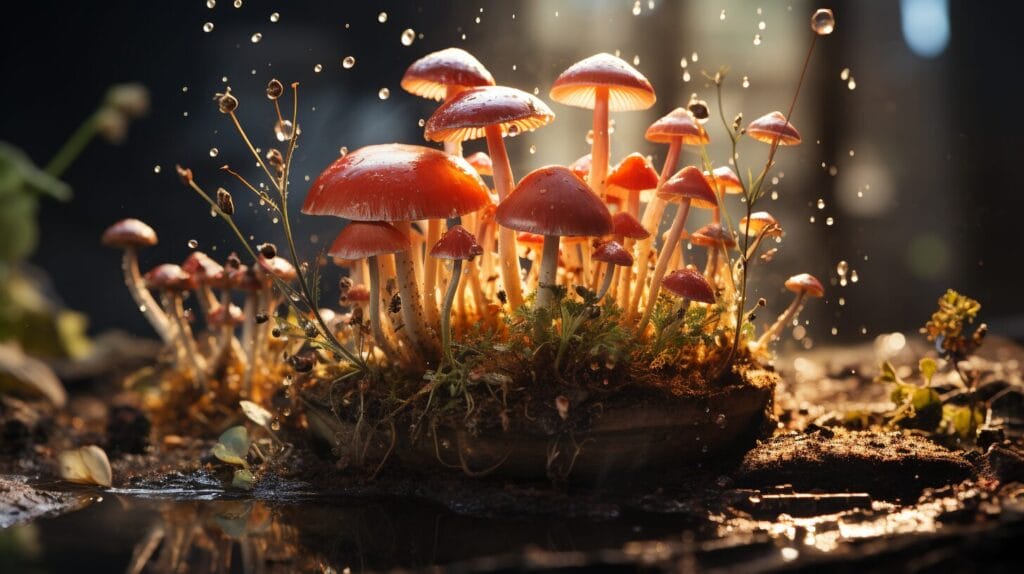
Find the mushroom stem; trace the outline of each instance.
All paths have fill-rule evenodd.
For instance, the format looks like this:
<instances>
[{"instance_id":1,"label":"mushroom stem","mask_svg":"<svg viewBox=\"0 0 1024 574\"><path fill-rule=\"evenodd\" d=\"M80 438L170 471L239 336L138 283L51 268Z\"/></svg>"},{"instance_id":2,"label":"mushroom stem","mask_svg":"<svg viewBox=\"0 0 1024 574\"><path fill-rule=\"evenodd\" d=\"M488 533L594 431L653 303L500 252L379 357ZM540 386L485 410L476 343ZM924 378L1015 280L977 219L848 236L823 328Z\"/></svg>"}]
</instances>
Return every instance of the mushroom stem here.
<instances>
[{"instance_id":1,"label":"mushroom stem","mask_svg":"<svg viewBox=\"0 0 1024 574\"><path fill-rule=\"evenodd\" d=\"M257 326L255 316L257 312L258 297L256 292L250 291L246 293L243 311L244 318L242 330L242 340L245 358L245 370L243 380L243 389L247 397L251 391L254 373L256 366L256 340Z\"/></svg>"},{"instance_id":2,"label":"mushroom stem","mask_svg":"<svg viewBox=\"0 0 1024 574\"><path fill-rule=\"evenodd\" d=\"M190 327L184 317L184 310L181 292L169 292L171 312L186 353L186 357L194 374L194 386L204 392L207 386L206 381L206 366L205 361L199 353Z\"/></svg>"},{"instance_id":3,"label":"mushroom stem","mask_svg":"<svg viewBox=\"0 0 1024 574\"><path fill-rule=\"evenodd\" d=\"M802 308L806 293L806 291L800 291L796 296L790 305L754 344L754 348L759 349L764 347L779 336L784 327L795 318Z\"/></svg>"},{"instance_id":4,"label":"mushroom stem","mask_svg":"<svg viewBox=\"0 0 1024 574\"><path fill-rule=\"evenodd\" d=\"M633 265L622 267L616 295L619 306L624 309L628 306L631 299L633 276ZM625 238L623 242L623 249L627 252L633 255L635 240L631 238ZM634 263L638 266L645 266L645 263Z\"/></svg>"},{"instance_id":5,"label":"mushroom stem","mask_svg":"<svg viewBox=\"0 0 1024 574\"><path fill-rule=\"evenodd\" d=\"M387 358L397 359L401 356L385 333L382 325L380 308L381 298L380 276L377 256L368 257L370 298L369 307L369 317L371 330L376 344Z\"/></svg>"},{"instance_id":6,"label":"mushroom stem","mask_svg":"<svg viewBox=\"0 0 1024 574\"><path fill-rule=\"evenodd\" d=\"M502 280L511 310L517 310L523 303L521 276L516 248L515 234L513 230L499 225L498 244ZM493 179L500 202L504 200L511 192L515 185L513 176L506 148L503 141L500 125L495 124L485 127L489 154L492 160L493 168Z\"/></svg>"},{"instance_id":7,"label":"mushroom stem","mask_svg":"<svg viewBox=\"0 0 1024 574\"><path fill-rule=\"evenodd\" d=\"M560 236L545 236L544 238L540 270L539 269L538 286L536 297L536 308L546 308L550 307L554 297L554 291L556 287L558 254L559 250Z\"/></svg>"},{"instance_id":8,"label":"mushroom stem","mask_svg":"<svg viewBox=\"0 0 1024 574\"><path fill-rule=\"evenodd\" d=\"M638 270L635 291L626 312L625 322L631 321L639 307L640 300L644 293L644 285L648 272L649 267L647 263L650 258L653 246L664 211L666 204L665 200L659 198L656 191L653 198L645 209L642 224L651 235L647 238L642 240L638 245L637 252ZM681 151L681 137L675 137L670 144L656 190L660 190L675 170ZM652 300L648 296L648 301Z\"/></svg>"},{"instance_id":9,"label":"mushroom stem","mask_svg":"<svg viewBox=\"0 0 1024 574\"><path fill-rule=\"evenodd\" d=\"M595 87L595 98L593 116L592 162L589 177L589 184L592 190L603 200L605 196L609 157L609 136L608 132L609 110L609 90L607 86Z\"/></svg>"},{"instance_id":10,"label":"mushroom stem","mask_svg":"<svg viewBox=\"0 0 1024 574\"><path fill-rule=\"evenodd\" d=\"M605 272L603 281L597 293L597 301L600 302L608 291L612 283L612 280L615 275L615 267L609 263L605 265Z\"/></svg>"},{"instance_id":11,"label":"mushroom stem","mask_svg":"<svg viewBox=\"0 0 1024 574\"><path fill-rule=\"evenodd\" d=\"M438 275L439 263L437 259L430 257L425 257L423 279L423 287L424 309L427 321L431 324L435 324L438 319L438 313L436 287L438 283ZM442 235L442 220L436 219L431 219L427 222L426 243L428 247L436 244Z\"/></svg>"},{"instance_id":12,"label":"mushroom stem","mask_svg":"<svg viewBox=\"0 0 1024 574\"><path fill-rule=\"evenodd\" d=\"M656 303L661 283L676 246L682 233L688 214L690 206L690 199L683 199L680 205L668 236L659 256L651 281L650 289L645 310L636 333L642 335L650 319Z\"/></svg>"},{"instance_id":13,"label":"mushroom stem","mask_svg":"<svg viewBox=\"0 0 1024 574\"><path fill-rule=\"evenodd\" d=\"M452 275L450 279L442 306L440 322L441 327L442 343L443 350L446 358L450 364L454 364L454 360L451 348L452 339L451 332L451 309L462 273L462 259L453 259Z\"/></svg>"},{"instance_id":14,"label":"mushroom stem","mask_svg":"<svg viewBox=\"0 0 1024 574\"><path fill-rule=\"evenodd\" d=\"M174 337L174 330L167 316L146 288L145 283L139 271L136 247L125 247L122 262L122 267L126 285L137 306L160 337L166 343L170 343Z\"/></svg>"},{"instance_id":15,"label":"mushroom stem","mask_svg":"<svg viewBox=\"0 0 1024 574\"><path fill-rule=\"evenodd\" d=\"M428 352L433 347L425 327L422 307L416 279L414 258L419 255L412 250L419 250L418 241L416 244L405 251L400 251L394 254L398 283L398 287L402 302L401 308L402 316L407 334L415 347ZM411 234L411 224L407 222L401 222L394 225L400 230L407 234Z\"/></svg>"}]
</instances>

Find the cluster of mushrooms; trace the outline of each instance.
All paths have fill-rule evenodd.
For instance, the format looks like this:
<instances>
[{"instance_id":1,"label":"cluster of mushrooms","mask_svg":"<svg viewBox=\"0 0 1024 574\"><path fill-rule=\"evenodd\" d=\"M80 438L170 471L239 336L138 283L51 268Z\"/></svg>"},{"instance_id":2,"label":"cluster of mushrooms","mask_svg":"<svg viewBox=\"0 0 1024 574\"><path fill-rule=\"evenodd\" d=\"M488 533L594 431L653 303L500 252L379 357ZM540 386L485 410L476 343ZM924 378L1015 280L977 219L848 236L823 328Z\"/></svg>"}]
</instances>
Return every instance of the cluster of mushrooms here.
<instances>
[{"instance_id":1,"label":"cluster of mushrooms","mask_svg":"<svg viewBox=\"0 0 1024 574\"><path fill-rule=\"evenodd\" d=\"M444 149L404 144L369 145L342 156L325 169L311 185L301 210L304 214L339 217L348 221L326 252L348 271L340 286L345 313L319 310L335 336L366 360L401 365L436 365L453 360L452 341L475 327L500 331L521 308L549 310L583 286L600 305L617 304L621 323L642 341L651 334L654 306L664 294L676 299L683 310L693 305L720 306L725 327L735 333L740 275L749 271L735 262L753 257L766 239L782 237L782 226L767 212L752 212L733 227L722 205L727 195L742 192L744 185L729 166L707 169L678 165L683 147L707 145L707 104L696 100L659 118L645 131L647 141L668 146L660 172L643 154L630 153L615 165L610 162L609 112L650 109L657 97L649 81L626 61L601 53L573 64L555 80L549 95L556 103L593 110L592 151L569 166L542 166L516 181L503 139L550 125L556 114L536 95L500 85L475 57L452 47L427 55L410 66L400 83L407 92L443 102L425 123L425 139L444 143ZM228 356L242 360L248 377L272 360L269 321L287 301L275 283L295 280L295 268L266 243L249 267L232 257L222 265L196 251L181 265L163 264L141 276L135 250L156 242L155 232L138 220L125 220L108 229L103 243L123 249L125 278L137 304L200 385ZM755 340L743 342L752 353L763 349L795 319L807 297L823 297L822 284L810 274L799 274L785 283L796 295L792 305ZM773 112L748 123L742 134L775 147L800 144L800 134L781 112ZM184 293L193 292L210 333L210 340L197 346L182 304ZM691 209L711 210L712 222L698 229L685 228ZM485 137L488 151L463 157L462 142ZM686 241L707 253L703 267L691 261ZM677 204L669 228L661 235L662 219L669 204ZM244 308L234 306L232 292L245 293Z\"/></svg>"}]
</instances>

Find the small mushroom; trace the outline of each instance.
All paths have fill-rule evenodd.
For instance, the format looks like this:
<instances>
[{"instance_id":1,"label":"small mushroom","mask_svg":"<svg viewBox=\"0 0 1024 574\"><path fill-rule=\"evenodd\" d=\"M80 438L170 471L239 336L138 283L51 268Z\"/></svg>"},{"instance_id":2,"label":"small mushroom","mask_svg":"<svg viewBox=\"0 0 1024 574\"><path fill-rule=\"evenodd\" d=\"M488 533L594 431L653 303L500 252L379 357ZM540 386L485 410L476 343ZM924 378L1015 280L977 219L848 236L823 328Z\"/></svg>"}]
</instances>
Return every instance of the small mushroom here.
<instances>
[{"instance_id":1,"label":"small mushroom","mask_svg":"<svg viewBox=\"0 0 1024 574\"><path fill-rule=\"evenodd\" d=\"M715 299L713 288L703 275L693 269L680 269L670 273L664 278L662 283L665 290L687 301L696 301L710 305L714 303Z\"/></svg>"},{"instance_id":2,"label":"small mushroom","mask_svg":"<svg viewBox=\"0 0 1024 574\"><path fill-rule=\"evenodd\" d=\"M690 241L695 245L706 248L707 254L707 265L705 271L705 275L711 284L715 286L721 267L727 267L729 259L728 250L736 247L736 241L733 235L717 223L710 223L690 234ZM734 288L732 274L725 270L723 273L729 281L728 286Z\"/></svg>"},{"instance_id":3,"label":"small mushroom","mask_svg":"<svg viewBox=\"0 0 1024 574\"><path fill-rule=\"evenodd\" d=\"M196 287L190 274L183 270L180 266L173 264L161 264L147 273L144 278L148 287L160 291L163 295L168 315L174 319L177 329L177 335L194 378L195 385L202 390L206 391L206 362L198 350L190 326L184 317L183 298L183 293Z\"/></svg>"},{"instance_id":4,"label":"small mushroom","mask_svg":"<svg viewBox=\"0 0 1024 574\"><path fill-rule=\"evenodd\" d=\"M595 261L606 263L606 267L601 285L597 293L597 300L601 302L611 285L614 274L614 267L619 266L627 268L631 267L634 261L632 255L627 251L616 241L609 241L603 243L593 252L592 257Z\"/></svg>"},{"instance_id":5,"label":"small mushroom","mask_svg":"<svg viewBox=\"0 0 1024 574\"><path fill-rule=\"evenodd\" d=\"M451 350L451 311L459 281L462 273L462 261L470 260L483 254L483 249L476 241L474 236L460 225L453 225L432 248L429 253L432 258L451 260L453 265L451 275L441 310L441 324L442 346L445 355L450 362L454 361Z\"/></svg>"},{"instance_id":6,"label":"small mushroom","mask_svg":"<svg viewBox=\"0 0 1024 574\"><path fill-rule=\"evenodd\" d=\"M824 297L824 288L818 279L807 273L791 276L784 284L786 289L796 294L794 299L790 305L753 345L754 349L762 349L779 336L786 325L790 323L800 312L807 296L818 298Z\"/></svg>"},{"instance_id":7,"label":"small mushroom","mask_svg":"<svg viewBox=\"0 0 1024 574\"><path fill-rule=\"evenodd\" d=\"M223 273L223 267L203 252L194 250L181 265L182 269L192 276L200 293L197 299L204 317L208 317L211 310L217 306L217 299L212 292L210 281Z\"/></svg>"},{"instance_id":8,"label":"small mushroom","mask_svg":"<svg viewBox=\"0 0 1024 574\"><path fill-rule=\"evenodd\" d=\"M749 217L744 217L740 220L739 225L740 232L754 237L754 241L748 246L747 255L748 259L753 257L763 239L766 237L778 238L784 236L784 231L778 222L771 214L766 211L753 212Z\"/></svg>"},{"instance_id":9,"label":"small mushroom","mask_svg":"<svg viewBox=\"0 0 1024 574\"><path fill-rule=\"evenodd\" d=\"M780 111L774 111L752 121L747 127L744 133L753 139L774 146L780 145L787 146L799 145L802 141L799 132Z\"/></svg>"},{"instance_id":10,"label":"small mushroom","mask_svg":"<svg viewBox=\"0 0 1024 574\"><path fill-rule=\"evenodd\" d=\"M622 243L627 252L633 255L633 251L636 241L646 240L651 235L638 219L627 212L620 212L612 215L613 228L612 235L614 240ZM633 266L626 268L622 268L619 272L620 276L616 294L620 307L625 309L629 303L634 282ZM640 261L640 267L646 267L647 261Z\"/></svg>"},{"instance_id":11,"label":"small mushroom","mask_svg":"<svg viewBox=\"0 0 1024 574\"><path fill-rule=\"evenodd\" d=\"M139 248L149 247L157 244L158 240L156 233L149 225L137 219L129 218L120 221L111 226L103 233L101 241L104 246L123 249L122 268L126 285L134 301L154 329L165 343L170 343L174 337L174 328L169 319L146 288L139 270L137 252Z\"/></svg>"},{"instance_id":12,"label":"small mushroom","mask_svg":"<svg viewBox=\"0 0 1024 574\"><path fill-rule=\"evenodd\" d=\"M726 194L740 194L744 193L744 188L739 178L731 168L727 166L722 166L712 170L711 172L704 172L705 177L708 181L712 188L716 190L719 198L719 204L721 204ZM713 213L713 222L718 224L721 220L721 211L720 207L716 207Z\"/></svg>"}]
</instances>

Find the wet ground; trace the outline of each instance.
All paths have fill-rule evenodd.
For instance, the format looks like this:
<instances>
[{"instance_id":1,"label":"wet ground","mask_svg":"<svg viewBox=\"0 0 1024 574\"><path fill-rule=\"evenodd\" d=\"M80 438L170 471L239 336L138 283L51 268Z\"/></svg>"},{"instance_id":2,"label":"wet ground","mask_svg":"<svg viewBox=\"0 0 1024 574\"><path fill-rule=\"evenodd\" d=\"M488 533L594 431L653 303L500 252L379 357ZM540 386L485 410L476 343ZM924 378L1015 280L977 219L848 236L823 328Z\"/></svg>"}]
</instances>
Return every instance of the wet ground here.
<instances>
[{"instance_id":1,"label":"wet ground","mask_svg":"<svg viewBox=\"0 0 1024 574\"><path fill-rule=\"evenodd\" d=\"M859 433L827 426L838 411L876 412L887 408L885 388L868 381L876 358L891 358L895 364L912 364L919 348L903 339L880 339L874 346L857 349L824 349L779 360L789 382L779 395L783 428L751 451L646 480L592 486L521 484L453 477L409 477L386 473L372 483L345 482L344 473L327 466L287 479L266 479L249 497L224 489L222 478L186 461L173 473L140 474L128 484L102 492L42 481L45 468L7 466L8 477L0 483L4 512L0 512L0 564L5 572L119 572L324 572L440 569L454 571L582 570L599 567L611 571L865 571L922 572L1019 571L1016 543L1024 537L1024 456L1019 448L1021 350L1011 344L990 344L985 383L1011 397L998 399L992 409L1008 436L982 452L950 451L926 439L901 433ZM127 457L114 465L123 469L144 463ZM184 459L196 455L187 443L179 450ZM337 485L325 496L324 484Z\"/></svg>"}]
</instances>

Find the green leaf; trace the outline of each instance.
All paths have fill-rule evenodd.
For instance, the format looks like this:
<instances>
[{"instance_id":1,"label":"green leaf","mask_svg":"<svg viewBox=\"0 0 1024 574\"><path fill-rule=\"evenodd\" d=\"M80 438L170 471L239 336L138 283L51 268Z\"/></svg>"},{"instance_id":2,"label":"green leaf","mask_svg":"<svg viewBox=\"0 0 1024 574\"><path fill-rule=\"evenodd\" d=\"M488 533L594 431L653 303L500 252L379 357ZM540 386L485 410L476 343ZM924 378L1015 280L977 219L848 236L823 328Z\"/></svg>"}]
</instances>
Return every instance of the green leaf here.
<instances>
[{"instance_id":1,"label":"green leaf","mask_svg":"<svg viewBox=\"0 0 1024 574\"><path fill-rule=\"evenodd\" d=\"M926 357L919 360L919 371L927 386L930 386L933 377L938 369L937 363L933 358Z\"/></svg>"},{"instance_id":2,"label":"green leaf","mask_svg":"<svg viewBox=\"0 0 1024 574\"><path fill-rule=\"evenodd\" d=\"M244 415L258 425L265 428L270 429L273 419L273 415L267 410L261 406L251 401L243 400L239 403Z\"/></svg>"},{"instance_id":3,"label":"green leaf","mask_svg":"<svg viewBox=\"0 0 1024 574\"><path fill-rule=\"evenodd\" d=\"M236 426L229 429L222 434L212 449L212 454L220 460L226 463L242 466L248 466L246 459L250 446L250 441L247 429L243 426Z\"/></svg>"},{"instance_id":4,"label":"green leaf","mask_svg":"<svg viewBox=\"0 0 1024 574\"><path fill-rule=\"evenodd\" d=\"M893 383L902 385L905 384L897 374L895 369L891 362L887 361L880 364L881 373L875 378L876 382Z\"/></svg>"},{"instance_id":5,"label":"green leaf","mask_svg":"<svg viewBox=\"0 0 1024 574\"><path fill-rule=\"evenodd\" d=\"M972 409L968 406L945 405L943 412L943 416L952 430L963 439L973 439L972 432L976 432L984 422L984 417L980 409L973 409L973 426L972 423Z\"/></svg>"},{"instance_id":6,"label":"green leaf","mask_svg":"<svg viewBox=\"0 0 1024 574\"><path fill-rule=\"evenodd\" d=\"M249 470L242 468L244 469L237 469L234 474L231 487L246 490L251 490L255 484L256 478Z\"/></svg>"}]
</instances>

